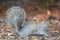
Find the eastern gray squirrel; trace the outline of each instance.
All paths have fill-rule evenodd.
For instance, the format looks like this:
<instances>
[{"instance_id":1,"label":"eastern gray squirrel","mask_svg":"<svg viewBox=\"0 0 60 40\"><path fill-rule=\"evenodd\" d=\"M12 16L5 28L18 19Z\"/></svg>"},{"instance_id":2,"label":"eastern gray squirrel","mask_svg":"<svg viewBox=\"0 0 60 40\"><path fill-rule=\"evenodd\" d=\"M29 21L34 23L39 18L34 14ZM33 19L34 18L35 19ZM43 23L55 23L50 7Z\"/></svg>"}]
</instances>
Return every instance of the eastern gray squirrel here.
<instances>
[{"instance_id":1,"label":"eastern gray squirrel","mask_svg":"<svg viewBox=\"0 0 60 40\"><path fill-rule=\"evenodd\" d=\"M26 13L23 8L21 8L17 6L12 6L14 7L9 8L7 12L6 13L6 22L7 24L11 24L12 26L10 26L16 28L16 32L22 36L23 37L27 36L31 34L39 34L43 35L48 36L48 33L47 35L44 29L49 26L47 26L48 24L44 21L40 22L36 24L33 23L29 21L26 21ZM33 31L37 29L37 30L39 31L35 32ZM22 26L22 28L20 27ZM13 24L14 25L12 25L12 24ZM21 31L20 29L21 28Z\"/></svg>"}]
</instances>

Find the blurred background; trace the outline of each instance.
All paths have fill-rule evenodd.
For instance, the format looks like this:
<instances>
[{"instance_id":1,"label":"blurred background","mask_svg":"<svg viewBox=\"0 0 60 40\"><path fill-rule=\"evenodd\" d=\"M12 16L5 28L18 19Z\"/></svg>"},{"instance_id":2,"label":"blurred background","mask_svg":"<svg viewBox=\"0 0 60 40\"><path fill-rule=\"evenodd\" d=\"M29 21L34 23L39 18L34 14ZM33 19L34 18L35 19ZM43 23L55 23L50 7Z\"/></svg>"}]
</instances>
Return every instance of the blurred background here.
<instances>
[{"instance_id":1,"label":"blurred background","mask_svg":"<svg viewBox=\"0 0 60 40\"><path fill-rule=\"evenodd\" d=\"M60 18L59 14L60 16L60 0L0 0L0 17L4 16L5 14L5 13L9 7L15 6L19 6L24 8L28 16L29 15L32 14L30 15L34 14L38 14L45 15L45 17L49 15L46 15L48 10L51 12L51 16L53 16L59 18Z\"/></svg>"}]
</instances>

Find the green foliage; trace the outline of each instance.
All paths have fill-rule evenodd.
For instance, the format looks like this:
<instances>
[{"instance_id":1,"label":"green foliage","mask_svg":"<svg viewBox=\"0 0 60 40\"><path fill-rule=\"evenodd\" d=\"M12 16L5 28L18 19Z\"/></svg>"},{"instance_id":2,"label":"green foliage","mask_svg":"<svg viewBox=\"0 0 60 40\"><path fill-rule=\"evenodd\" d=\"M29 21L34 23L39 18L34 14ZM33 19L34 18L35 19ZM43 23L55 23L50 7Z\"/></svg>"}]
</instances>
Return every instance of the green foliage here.
<instances>
[{"instance_id":1,"label":"green foliage","mask_svg":"<svg viewBox=\"0 0 60 40\"><path fill-rule=\"evenodd\" d=\"M43 9L47 8L49 5L55 2L55 0L38 0L38 1L42 6Z\"/></svg>"},{"instance_id":2,"label":"green foliage","mask_svg":"<svg viewBox=\"0 0 60 40\"><path fill-rule=\"evenodd\" d=\"M41 3L51 3L55 1L56 0L37 0Z\"/></svg>"}]
</instances>

